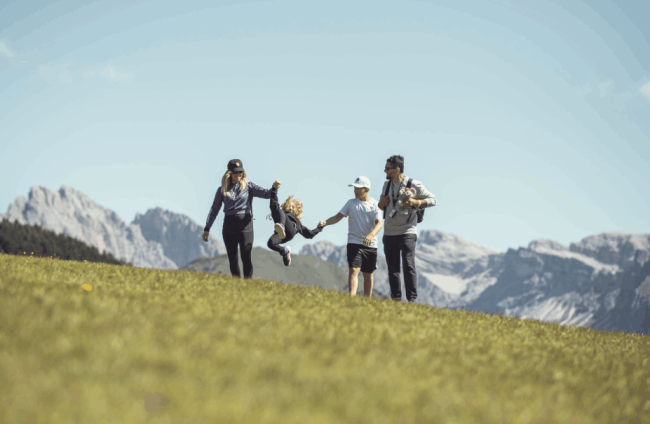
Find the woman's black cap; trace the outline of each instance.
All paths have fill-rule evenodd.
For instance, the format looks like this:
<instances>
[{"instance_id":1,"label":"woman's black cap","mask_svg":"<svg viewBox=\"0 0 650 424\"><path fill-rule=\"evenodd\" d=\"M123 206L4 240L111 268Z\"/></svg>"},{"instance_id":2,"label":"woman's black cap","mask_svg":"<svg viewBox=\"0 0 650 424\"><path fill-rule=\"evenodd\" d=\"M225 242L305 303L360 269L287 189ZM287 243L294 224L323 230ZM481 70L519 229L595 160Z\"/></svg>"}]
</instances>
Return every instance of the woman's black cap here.
<instances>
[{"instance_id":1,"label":"woman's black cap","mask_svg":"<svg viewBox=\"0 0 650 424\"><path fill-rule=\"evenodd\" d=\"M241 172L245 172L244 170L242 161L238 159L233 159L229 161L227 166L230 171L234 173Z\"/></svg>"}]
</instances>

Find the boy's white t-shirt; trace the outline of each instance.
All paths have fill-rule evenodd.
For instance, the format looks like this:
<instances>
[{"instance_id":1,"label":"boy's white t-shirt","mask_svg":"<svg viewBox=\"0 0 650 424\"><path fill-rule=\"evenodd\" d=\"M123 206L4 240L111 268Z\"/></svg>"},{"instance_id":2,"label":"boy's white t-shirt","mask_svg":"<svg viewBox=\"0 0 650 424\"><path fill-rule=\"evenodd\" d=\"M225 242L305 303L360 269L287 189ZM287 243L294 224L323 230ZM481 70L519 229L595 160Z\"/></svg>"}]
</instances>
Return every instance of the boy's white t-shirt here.
<instances>
[{"instance_id":1,"label":"boy's white t-shirt","mask_svg":"<svg viewBox=\"0 0 650 424\"><path fill-rule=\"evenodd\" d=\"M376 220L382 220L382 212L378 206L378 202L371 197L366 203L354 197L346 203L341 210L340 213L348 218L349 229L348 230L348 243L363 245L364 240L370 232L374 229ZM377 238L375 235L369 247L373 248L377 248L378 244Z\"/></svg>"}]
</instances>

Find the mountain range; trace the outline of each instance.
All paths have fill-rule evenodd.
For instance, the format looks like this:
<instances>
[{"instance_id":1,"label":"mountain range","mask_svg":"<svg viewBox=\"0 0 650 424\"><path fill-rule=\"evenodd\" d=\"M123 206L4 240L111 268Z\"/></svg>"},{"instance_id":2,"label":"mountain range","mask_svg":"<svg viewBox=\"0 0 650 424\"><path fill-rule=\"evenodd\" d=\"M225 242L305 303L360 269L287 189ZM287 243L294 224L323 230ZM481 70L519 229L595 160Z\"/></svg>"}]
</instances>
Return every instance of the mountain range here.
<instances>
[{"instance_id":1,"label":"mountain range","mask_svg":"<svg viewBox=\"0 0 650 424\"><path fill-rule=\"evenodd\" d=\"M608 330L648 333L650 322L650 234L604 233L588 237L567 247L555 241L542 239L531 241L527 248L509 249L505 253L496 251L454 235L438 231L422 231L419 235L415 253L418 276L418 303L453 309L463 309L535 319L567 325L575 325ZM345 260L345 246L336 246L326 240L303 246L300 252L339 264ZM388 281L381 281L379 274L375 280L377 288L389 294ZM381 256L382 267L385 267L385 258Z\"/></svg>"},{"instance_id":2,"label":"mountain range","mask_svg":"<svg viewBox=\"0 0 650 424\"><path fill-rule=\"evenodd\" d=\"M73 238L98 248L100 252L110 253L116 258L131 263L135 266L162 269L177 269L197 258L225 254L225 246L212 235L207 243L202 240L203 227L187 216L156 208L150 209L143 215L138 213L133 221L127 226L114 211L98 205L83 193L65 185L57 191L38 186L32 187L27 198L20 196L10 205L6 213L0 215L0 219L5 218L12 222L16 220L22 224L39 226Z\"/></svg>"},{"instance_id":3,"label":"mountain range","mask_svg":"<svg viewBox=\"0 0 650 424\"><path fill-rule=\"evenodd\" d=\"M555 241L543 239L531 241L528 246L499 252L453 234L433 230L419 232L415 259L418 276L418 303L447 308L472 310L608 330L648 333L650 325L650 234L604 233L587 237L567 247ZM31 188L28 198L18 197L0 217L30 225L36 225L75 238L136 266L164 269L192 269L208 272L228 272L224 246L212 236L207 244L200 238L203 228L189 217L158 208L150 209L127 225L112 211L96 204L84 194L68 186L63 186L58 191L36 186ZM328 271L337 281L347 274L346 247L322 240L303 247L294 258L306 255L337 265L340 271ZM302 284L309 279L310 262L300 259L295 262L305 262L305 267L295 268L295 276L289 277L292 271L278 265L280 259L276 258L264 273L275 273L275 280ZM374 274L375 290L380 295L390 294L385 257L379 253L377 268ZM257 260L266 261L267 249L255 248ZM323 287L340 289L339 284L324 278Z\"/></svg>"}]
</instances>

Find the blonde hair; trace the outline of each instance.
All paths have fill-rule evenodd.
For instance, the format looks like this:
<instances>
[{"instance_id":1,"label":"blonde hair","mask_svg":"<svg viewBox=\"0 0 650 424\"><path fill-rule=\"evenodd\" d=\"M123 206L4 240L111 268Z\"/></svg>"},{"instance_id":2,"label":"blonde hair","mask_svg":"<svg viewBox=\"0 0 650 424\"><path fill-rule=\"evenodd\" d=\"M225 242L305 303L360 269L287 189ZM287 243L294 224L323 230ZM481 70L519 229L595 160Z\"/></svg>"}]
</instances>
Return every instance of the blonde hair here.
<instances>
[{"instance_id":1,"label":"blonde hair","mask_svg":"<svg viewBox=\"0 0 650 424\"><path fill-rule=\"evenodd\" d=\"M297 199L296 200L292 194L286 200L281 206L284 211L293 213L299 220L302 220L301 215L303 211L303 203Z\"/></svg>"},{"instance_id":2,"label":"blonde hair","mask_svg":"<svg viewBox=\"0 0 650 424\"><path fill-rule=\"evenodd\" d=\"M221 191L223 196L230 196L229 188L231 184L231 179L232 171L227 170L222 178L222 182ZM242 191L246 187L247 183L246 172L244 172L240 180L240 187Z\"/></svg>"}]
</instances>

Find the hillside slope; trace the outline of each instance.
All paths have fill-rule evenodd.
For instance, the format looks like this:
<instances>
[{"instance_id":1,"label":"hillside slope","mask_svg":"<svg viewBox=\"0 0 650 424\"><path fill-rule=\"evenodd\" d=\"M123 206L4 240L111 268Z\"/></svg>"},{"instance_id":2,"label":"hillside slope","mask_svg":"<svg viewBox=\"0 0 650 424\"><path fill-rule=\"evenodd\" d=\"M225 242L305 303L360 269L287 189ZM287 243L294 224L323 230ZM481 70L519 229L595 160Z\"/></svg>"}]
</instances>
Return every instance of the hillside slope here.
<instances>
[{"instance_id":1,"label":"hillside slope","mask_svg":"<svg viewBox=\"0 0 650 424\"><path fill-rule=\"evenodd\" d=\"M317 287L325 289L347 292L347 271L331 262L320 260L308 255L291 254L292 260L290 267L285 266L280 255L269 250L256 246L252 251L253 269L253 278ZM197 271L227 275L231 275L227 255L221 255L216 257L206 258L200 258L181 268L184 270ZM373 289L373 297L388 298L383 292ZM363 294L363 279L359 277L359 285L358 294ZM244 272L240 257L240 272Z\"/></svg>"},{"instance_id":2,"label":"hillside slope","mask_svg":"<svg viewBox=\"0 0 650 424\"><path fill-rule=\"evenodd\" d=\"M475 424L650 423L650 337L619 332L609 332L495 315L361 297L319 288L180 270L161 270L0 254L0 423L158 423L327 424L416 424L433 422Z\"/></svg>"}]
</instances>

